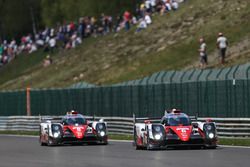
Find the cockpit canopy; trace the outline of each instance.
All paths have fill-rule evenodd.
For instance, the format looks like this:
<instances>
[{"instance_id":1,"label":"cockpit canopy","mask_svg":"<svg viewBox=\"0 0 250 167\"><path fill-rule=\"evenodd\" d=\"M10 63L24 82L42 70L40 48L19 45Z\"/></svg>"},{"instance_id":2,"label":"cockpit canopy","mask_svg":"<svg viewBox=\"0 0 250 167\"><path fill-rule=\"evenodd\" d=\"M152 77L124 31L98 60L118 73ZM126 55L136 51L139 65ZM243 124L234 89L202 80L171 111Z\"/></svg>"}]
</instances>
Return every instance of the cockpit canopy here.
<instances>
[{"instance_id":1,"label":"cockpit canopy","mask_svg":"<svg viewBox=\"0 0 250 167\"><path fill-rule=\"evenodd\" d=\"M185 114L169 114L165 116L164 116L161 121L161 123L165 125L166 126L189 126L191 125L191 121L189 117Z\"/></svg>"},{"instance_id":2,"label":"cockpit canopy","mask_svg":"<svg viewBox=\"0 0 250 167\"><path fill-rule=\"evenodd\" d=\"M79 114L73 114L71 115L67 115L63 117L62 122L64 125L85 125L87 124L87 120L85 119L83 115Z\"/></svg>"}]
</instances>

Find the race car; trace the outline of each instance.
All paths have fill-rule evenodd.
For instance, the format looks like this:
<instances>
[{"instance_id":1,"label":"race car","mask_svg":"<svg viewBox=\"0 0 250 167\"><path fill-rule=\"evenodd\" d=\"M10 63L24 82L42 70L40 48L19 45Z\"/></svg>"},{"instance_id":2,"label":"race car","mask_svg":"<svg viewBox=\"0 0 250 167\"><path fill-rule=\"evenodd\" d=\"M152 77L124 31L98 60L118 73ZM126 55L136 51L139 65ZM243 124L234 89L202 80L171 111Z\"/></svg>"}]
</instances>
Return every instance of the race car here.
<instances>
[{"instance_id":1,"label":"race car","mask_svg":"<svg viewBox=\"0 0 250 167\"><path fill-rule=\"evenodd\" d=\"M108 144L107 127L107 123L102 120L102 119L98 121L89 121L82 115L74 111L71 111L66 114L59 122L54 119L47 118L43 119L40 125L40 143L42 146L46 145L50 146L67 144L71 144L78 143L76 144L91 143Z\"/></svg>"},{"instance_id":2,"label":"race car","mask_svg":"<svg viewBox=\"0 0 250 167\"><path fill-rule=\"evenodd\" d=\"M150 119L146 120L140 123L140 119L134 119L134 145L136 149L149 149L147 150L165 148L183 146L197 146L207 148L217 148L217 132L215 123L209 120L205 122L191 121L190 117L181 111L176 109L172 109L165 112L165 114L159 123L153 123Z\"/></svg>"}]
</instances>

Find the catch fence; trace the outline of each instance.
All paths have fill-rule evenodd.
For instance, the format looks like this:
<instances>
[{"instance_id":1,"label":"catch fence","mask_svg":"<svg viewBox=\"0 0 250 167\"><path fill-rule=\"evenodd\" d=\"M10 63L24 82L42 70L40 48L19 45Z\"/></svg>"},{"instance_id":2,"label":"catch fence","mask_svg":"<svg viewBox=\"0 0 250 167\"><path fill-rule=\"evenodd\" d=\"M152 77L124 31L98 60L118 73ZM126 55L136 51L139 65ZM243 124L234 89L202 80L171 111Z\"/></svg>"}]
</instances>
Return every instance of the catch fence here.
<instances>
[{"instance_id":1,"label":"catch fence","mask_svg":"<svg viewBox=\"0 0 250 167\"><path fill-rule=\"evenodd\" d=\"M32 116L43 115L63 115L68 111L74 109L85 115L90 115L112 117L131 117L134 113L139 117L159 117L163 115L165 109L176 108L180 109L190 115L196 115L200 117L218 117L222 118L231 117L243 118L250 117L250 64L215 70L208 69L206 70L199 70L160 72L139 80L131 81L110 86L97 86L86 84L78 84L66 89L48 89L24 91L12 91L0 93L0 116L25 115L30 112ZM80 87L84 85L88 85L85 87Z\"/></svg>"}]
</instances>

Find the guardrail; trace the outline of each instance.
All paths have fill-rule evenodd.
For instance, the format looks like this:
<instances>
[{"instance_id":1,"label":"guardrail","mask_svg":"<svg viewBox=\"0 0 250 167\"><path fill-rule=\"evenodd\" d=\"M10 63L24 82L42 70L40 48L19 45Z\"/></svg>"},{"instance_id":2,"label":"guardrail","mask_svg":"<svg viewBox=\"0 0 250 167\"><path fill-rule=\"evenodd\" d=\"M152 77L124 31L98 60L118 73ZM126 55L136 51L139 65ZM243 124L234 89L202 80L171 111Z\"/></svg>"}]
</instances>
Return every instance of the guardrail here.
<instances>
[{"instance_id":1,"label":"guardrail","mask_svg":"<svg viewBox=\"0 0 250 167\"><path fill-rule=\"evenodd\" d=\"M228 138L250 138L250 118L209 118L216 122L219 137ZM11 116L9 117L0 117L0 131L38 131L39 129L39 125L41 121L41 117L37 116ZM108 124L108 130L110 134L124 134L129 135L133 134L133 118L117 117L95 117L95 119L98 119L103 118ZM208 118L198 118L198 121L204 121ZM93 120L93 117L86 117L90 120ZM62 118L60 117L52 117L55 118Z\"/></svg>"}]
</instances>

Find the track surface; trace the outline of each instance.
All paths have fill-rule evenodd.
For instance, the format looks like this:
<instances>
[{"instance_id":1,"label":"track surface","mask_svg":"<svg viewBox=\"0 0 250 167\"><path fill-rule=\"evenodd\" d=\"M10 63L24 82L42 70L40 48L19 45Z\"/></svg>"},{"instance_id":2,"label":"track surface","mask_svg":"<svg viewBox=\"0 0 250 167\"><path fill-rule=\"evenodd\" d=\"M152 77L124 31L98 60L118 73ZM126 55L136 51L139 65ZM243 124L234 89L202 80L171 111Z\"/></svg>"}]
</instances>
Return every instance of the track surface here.
<instances>
[{"instance_id":1,"label":"track surface","mask_svg":"<svg viewBox=\"0 0 250 167\"><path fill-rule=\"evenodd\" d=\"M82 146L43 147L39 145L38 138L2 136L0 134L0 167L178 167L182 166L187 167L234 167L249 166L250 152L250 148L227 148L221 147L215 150L180 150L148 151L136 151L129 142L110 142L110 144L106 146L90 146L86 145Z\"/></svg>"}]
</instances>

